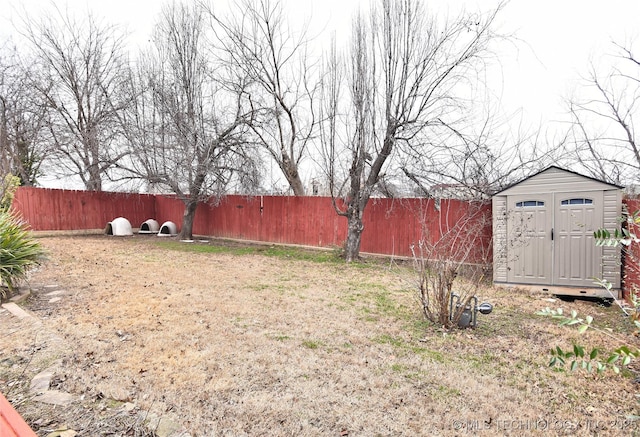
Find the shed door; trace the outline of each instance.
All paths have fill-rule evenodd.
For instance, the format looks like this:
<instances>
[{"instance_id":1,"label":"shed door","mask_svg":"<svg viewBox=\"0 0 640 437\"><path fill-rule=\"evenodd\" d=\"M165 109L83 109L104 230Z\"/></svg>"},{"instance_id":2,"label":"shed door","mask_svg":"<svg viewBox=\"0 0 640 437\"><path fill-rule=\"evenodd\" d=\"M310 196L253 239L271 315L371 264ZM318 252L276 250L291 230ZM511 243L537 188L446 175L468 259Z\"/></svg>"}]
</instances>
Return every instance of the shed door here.
<instances>
[{"instance_id":1,"label":"shed door","mask_svg":"<svg viewBox=\"0 0 640 437\"><path fill-rule=\"evenodd\" d=\"M593 236L594 231L603 226L603 192L562 193L556 193L555 197L554 226L554 285L584 286L594 286L594 278L601 278L601 271L602 247L596 247Z\"/></svg>"},{"instance_id":2,"label":"shed door","mask_svg":"<svg viewBox=\"0 0 640 437\"><path fill-rule=\"evenodd\" d=\"M553 198L552 194L537 195L526 195L508 196L507 205L508 215L507 219L508 251L508 262L507 280L510 282L528 284L550 284L552 277L552 241L550 236L553 220L553 208L552 204Z\"/></svg>"},{"instance_id":3,"label":"shed door","mask_svg":"<svg viewBox=\"0 0 640 437\"><path fill-rule=\"evenodd\" d=\"M558 193L542 195L520 195L508 196L507 205L509 211L507 220L508 250L508 265L507 280L514 283L587 287L594 287L594 278L602 277L602 247L596 247L593 237L594 231L603 227L603 193L599 191L574 193Z\"/></svg>"}]
</instances>

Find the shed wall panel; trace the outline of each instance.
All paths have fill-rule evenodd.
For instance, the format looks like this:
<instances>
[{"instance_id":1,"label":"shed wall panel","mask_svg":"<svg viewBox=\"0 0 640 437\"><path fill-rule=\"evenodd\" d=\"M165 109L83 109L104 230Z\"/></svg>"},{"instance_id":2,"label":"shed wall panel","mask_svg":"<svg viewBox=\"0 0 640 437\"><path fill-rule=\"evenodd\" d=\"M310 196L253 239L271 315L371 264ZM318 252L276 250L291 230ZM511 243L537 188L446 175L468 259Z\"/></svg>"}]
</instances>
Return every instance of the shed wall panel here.
<instances>
[{"instance_id":1,"label":"shed wall panel","mask_svg":"<svg viewBox=\"0 0 640 437\"><path fill-rule=\"evenodd\" d=\"M611 283L614 288L621 288L621 252L619 247L605 247L603 249L602 270L603 278ZM604 192L604 217L603 228L611 230L621 227L619 220L622 214L621 206L622 202L622 195L620 190L610 190Z\"/></svg>"}]
</instances>

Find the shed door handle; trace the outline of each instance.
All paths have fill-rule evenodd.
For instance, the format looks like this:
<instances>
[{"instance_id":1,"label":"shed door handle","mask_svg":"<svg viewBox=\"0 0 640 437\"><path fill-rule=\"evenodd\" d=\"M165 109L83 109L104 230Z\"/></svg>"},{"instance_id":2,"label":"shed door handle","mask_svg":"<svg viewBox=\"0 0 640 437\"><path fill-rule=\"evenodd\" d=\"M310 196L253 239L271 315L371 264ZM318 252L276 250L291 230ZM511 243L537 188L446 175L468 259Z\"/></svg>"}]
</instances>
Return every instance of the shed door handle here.
<instances>
[{"instance_id":1,"label":"shed door handle","mask_svg":"<svg viewBox=\"0 0 640 437\"><path fill-rule=\"evenodd\" d=\"M554 238L554 230L555 229L551 228L551 239L553 242Z\"/></svg>"}]
</instances>

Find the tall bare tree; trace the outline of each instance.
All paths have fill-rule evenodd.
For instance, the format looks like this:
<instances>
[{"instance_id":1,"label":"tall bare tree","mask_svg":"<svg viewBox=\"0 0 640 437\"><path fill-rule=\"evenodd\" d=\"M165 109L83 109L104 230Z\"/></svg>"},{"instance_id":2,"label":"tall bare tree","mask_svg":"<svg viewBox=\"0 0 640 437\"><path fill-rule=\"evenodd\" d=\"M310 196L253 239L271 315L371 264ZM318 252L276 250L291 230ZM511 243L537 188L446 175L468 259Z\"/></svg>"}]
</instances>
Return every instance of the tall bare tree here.
<instances>
[{"instance_id":1,"label":"tall bare tree","mask_svg":"<svg viewBox=\"0 0 640 437\"><path fill-rule=\"evenodd\" d=\"M54 144L53 157L62 176L79 176L87 190L102 191L102 184L111 168L125 155L121 146L116 113L128 104L129 96L121 91L127 76L127 59L123 49L124 37L116 27L104 24L88 12L86 16L78 17L56 7L39 18L27 17L24 22L23 33L30 43L36 56L37 70L31 85L39 92L47 108L50 134Z\"/></svg>"},{"instance_id":2,"label":"tall bare tree","mask_svg":"<svg viewBox=\"0 0 640 437\"><path fill-rule=\"evenodd\" d=\"M429 143L431 135L444 125L452 125L467 101L459 92L473 82L491 55L491 43L499 37L493 30L494 22L503 5L486 14L463 13L456 18L440 23L436 17L427 13L419 0L382 0L373 6L370 16L359 15L354 19L350 49L345 56L341 74L328 73L322 89L329 96L323 100L323 123L335 126L322 126L323 140L326 160L334 163L329 175L332 194L344 197L344 202L333 201L337 212L347 218L348 232L345 247L345 259L350 262L358 257L363 227L363 214L374 189L394 160L394 156L409 146L415 149ZM330 98L341 95L337 85L326 84L327 80L343 77L344 98ZM347 163L346 178L342 183L338 179L337 164ZM334 70L338 68L337 56L331 64Z\"/></svg>"},{"instance_id":3,"label":"tall bare tree","mask_svg":"<svg viewBox=\"0 0 640 437\"><path fill-rule=\"evenodd\" d=\"M0 53L0 177L4 178L8 173L18 177L22 185L34 185L40 173L40 169L47 152L47 142L44 134L47 111L41 103L40 97L31 86L33 72L29 62L21 62L15 48L4 47Z\"/></svg>"},{"instance_id":4,"label":"tall bare tree","mask_svg":"<svg viewBox=\"0 0 640 437\"><path fill-rule=\"evenodd\" d=\"M604 74L592 65L588 75L584 80L584 85L580 90L580 97L571 97L567 102L571 123L570 135L573 155L584 168L594 177L618 184L637 184L640 180L640 144L635 122L640 116L640 58L634 51L632 44L623 45L614 43L615 51L608 71Z\"/></svg>"},{"instance_id":5,"label":"tall bare tree","mask_svg":"<svg viewBox=\"0 0 640 437\"><path fill-rule=\"evenodd\" d=\"M208 49L213 46L207 38L208 25L204 8L199 4L192 6L174 3L164 7L153 38L154 48L144 59L138 75L132 76L135 104L123 116L129 142L133 151L130 170L137 176L147 180L155 189L176 194L186 206L179 238L191 239L198 202L209 201L211 196L220 195L231 181L253 181L257 173L254 157L245 147L246 126L251 122L251 110L245 109L245 83L228 80L234 75L227 71L229 65L218 60L216 53Z\"/></svg>"},{"instance_id":6,"label":"tall bare tree","mask_svg":"<svg viewBox=\"0 0 640 437\"><path fill-rule=\"evenodd\" d=\"M224 44L229 60L242 76L251 79L250 92L256 115L250 126L253 138L277 164L295 196L305 195L305 190L300 169L301 161L307 157L308 147L314 133L316 122L314 111L314 101L317 91L314 75L315 69L308 54L308 40L304 31L295 32L287 22L283 4L278 0L241 0L226 18L215 18L225 32Z\"/></svg>"}]
</instances>

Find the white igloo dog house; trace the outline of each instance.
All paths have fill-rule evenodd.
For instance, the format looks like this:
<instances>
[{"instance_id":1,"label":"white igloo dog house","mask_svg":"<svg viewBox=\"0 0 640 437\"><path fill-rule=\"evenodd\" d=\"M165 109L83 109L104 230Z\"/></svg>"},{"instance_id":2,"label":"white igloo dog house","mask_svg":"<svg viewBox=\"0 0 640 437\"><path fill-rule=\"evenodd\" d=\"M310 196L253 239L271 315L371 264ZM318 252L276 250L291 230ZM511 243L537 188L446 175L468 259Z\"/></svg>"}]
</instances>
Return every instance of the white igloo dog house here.
<instances>
[{"instance_id":1,"label":"white igloo dog house","mask_svg":"<svg viewBox=\"0 0 640 437\"><path fill-rule=\"evenodd\" d=\"M161 226L157 235L160 236L173 236L177 235L177 227L175 223L171 221L166 221Z\"/></svg>"},{"instance_id":2,"label":"white igloo dog house","mask_svg":"<svg viewBox=\"0 0 640 437\"><path fill-rule=\"evenodd\" d=\"M154 234L159 232L160 227L158 221L157 221L153 219L148 219L141 224L139 230L139 234Z\"/></svg>"},{"instance_id":3,"label":"white igloo dog house","mask_svg":"<svg viewBox=\"0 0 640 437\"><path fill-rule=\"evenodd\" d=\"M119 217L109 222L108 222L105 228L105 235L124 236L129 236L133 235L132 227L128 219L123 217Z\"/></svg>"}]
</instances>

